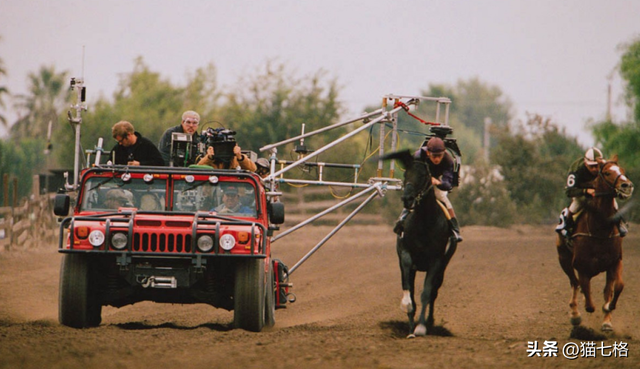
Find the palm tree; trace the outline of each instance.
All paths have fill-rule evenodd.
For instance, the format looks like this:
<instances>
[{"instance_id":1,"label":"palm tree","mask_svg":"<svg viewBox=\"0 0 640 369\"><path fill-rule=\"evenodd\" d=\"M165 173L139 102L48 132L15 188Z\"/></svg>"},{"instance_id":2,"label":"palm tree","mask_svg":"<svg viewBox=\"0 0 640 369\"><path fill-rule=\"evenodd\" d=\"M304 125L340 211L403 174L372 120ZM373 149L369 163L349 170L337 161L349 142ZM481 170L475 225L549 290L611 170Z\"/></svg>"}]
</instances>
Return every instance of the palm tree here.
<instances>
[{"instance_id":1,"label":"palm tree","mask_svg":"<svg viewBox=\"0 0 640 369\"><path fill-rule=\"evenodd\" d=\"M18 121L13 124L10 131L12 139L33 138L46 138L48 130L49 122L53 123L53 129L57 124L58 116L61 109L64 109L66 103L69 99L70 94L68 89L66 89L67 71L57 73L54 66L47 67L43 66L38 73L30 73L28 76L30 84L28 95L20 95L16 97L18 101L16 107L25 113Z\"/></svg>"},{"instance_id":2,"label":"palm tree","mask_svg":"<svg viewBox=\"0 0 640 369\"><path fill-rule=\"evenodd\" d=\"M5 108L5 104L3 100L3 95L8 95L8 89L4 86L0 86L0 108ZM6 70L4 67L4 63L2 59L0 59L0 77L5 76L7 75ZM7 125L6 117L1 114L0 115L0 125L6 127Z\"/></svg>"}]
</instances>

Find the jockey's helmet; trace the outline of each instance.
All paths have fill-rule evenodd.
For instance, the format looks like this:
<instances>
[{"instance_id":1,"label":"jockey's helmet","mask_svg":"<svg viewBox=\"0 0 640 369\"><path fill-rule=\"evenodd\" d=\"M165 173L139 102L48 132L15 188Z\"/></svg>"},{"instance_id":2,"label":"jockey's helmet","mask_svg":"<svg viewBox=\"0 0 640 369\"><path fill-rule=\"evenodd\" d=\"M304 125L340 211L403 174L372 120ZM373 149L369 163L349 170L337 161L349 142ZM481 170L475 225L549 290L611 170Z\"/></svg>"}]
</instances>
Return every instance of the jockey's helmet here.
<instances>
[{"instance_id":1,"label":"jockey's helmet","mask_svg":"<svg viewBox=\"0 0 640 369\"><path fill-rule=\"evenodd\" d=\"M444 152L445 150L445 146L444 142L441 138L437 137L432 137L427 143L427 150L432 153L437 153Z\"/></svg>"},{"instance_id":2,"label":"jockey's helmet","mask_svg":"<svg viewBox=\"0 0 640 369\"><path fill-rule=\"evenodd\" d=\"M603 159L603 155L601 151L598 148L594 147L590 147L585 153L584 159L586 165L596 165L598 159Z\"/></svg>"}]
</instances>

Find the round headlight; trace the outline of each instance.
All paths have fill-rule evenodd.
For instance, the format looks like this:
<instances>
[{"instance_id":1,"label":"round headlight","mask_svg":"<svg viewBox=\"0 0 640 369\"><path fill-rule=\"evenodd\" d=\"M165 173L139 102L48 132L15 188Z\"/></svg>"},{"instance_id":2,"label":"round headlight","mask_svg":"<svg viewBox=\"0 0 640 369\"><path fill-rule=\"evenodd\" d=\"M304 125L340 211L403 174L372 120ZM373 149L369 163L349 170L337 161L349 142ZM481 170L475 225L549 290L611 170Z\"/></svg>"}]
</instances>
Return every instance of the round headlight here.
<instances>
[{"instance_id":1,"label":"round headlight","mask_svg":"<svg viewBox=\"0 0 640 369\"><path fill-rule=\"evenodd\" d=\"M95 247L99 247L100 246L104 243L105 239L105 234L100 230L93 230L89 235L88 239L91 245Z\"/></svg>"},{"instance_id":2,"label":"round headlight","mask_svg":"<svg viewBox=\"0 0 640 369\"><path fill-rule=\"evenodd\" d=\"M211 236L207 235L204 235L197 239L197 246L200 251L205 252L210 252L213 247L213 240Z\"/></svg>"},{"instance_id":3,"label":"round headlight","mask_svg":"<svg viewBox=\"0 0 640 369\"><path fill-rule=\"evenodd\" d=\"M126 234L122 233L115 233L112 237L111 241L111 245L116 249L120 250L124 249L127 245L127 243L128 239Z\"/></svg>"},{"instance_id":4,"label":"round headlight","mask_svg":"<svg viewBox=\"0 0 640 369\"><path fill-rule=\"evenodd\" d=\"M232 249L235 245L236 241L234 237L230 234L226 234L220 237L220 247L225 250L228 251Z\"/></svg>"}]
</instances>

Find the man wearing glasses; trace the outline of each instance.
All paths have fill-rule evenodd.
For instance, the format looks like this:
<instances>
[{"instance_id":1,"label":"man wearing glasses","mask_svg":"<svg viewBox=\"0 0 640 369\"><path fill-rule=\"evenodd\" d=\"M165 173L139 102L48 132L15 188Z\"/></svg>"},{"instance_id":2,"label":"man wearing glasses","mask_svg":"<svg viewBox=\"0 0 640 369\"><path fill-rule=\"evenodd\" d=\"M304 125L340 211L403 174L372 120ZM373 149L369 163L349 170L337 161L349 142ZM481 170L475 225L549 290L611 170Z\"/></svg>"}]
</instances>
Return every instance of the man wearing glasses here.
<instances>
[{"instance_id":1,"label":"man wearing glasses","mask_svg":"<svg viewBox=\"0 0 640 369\"><path fill-rule=\"evenodd\" d=\"M136 132L132 124L127 121L121 121L112 126L112 136L117 142L112 151L112 158L113 164L120 165L129 165L160 166L164 166L164 162L161 154L153 142Z\"/></svg>"},{"instance_id":2,"label":"man wearing glasses","mask_svg":"<svg viewBox=\"0 0 640 369\"><path fill-rule=\"evenodd\" d=\"M432 181L436 198L442 202L448 209L450 226L454 237L459 243L463 240L460 232L460 228L452 205L448 197L448 193L453 188L454 174L454 160L451 155L447 153L444 141L438 137L432 137L429 141L414 154L414 158L424 161L428 164L430 172L432 176ZM404 230L404 221L408 213L407 209L404 209L395 225L394 232L400 235Z\"/></svg>"},{"instance_id":3,"label":"man wearing glasses","mask_svg":"<svg viewBox=\"0 0 640 369\"><path fill-rule=\"evenodd\" d=\"M166 166L170 165L171 157L172 135L174 133L183 133L191 136L191 150L189 150L189 156L185 160L185 166L195 163L196 156L198 155L197 150L197 145L200 138L198 134L194 134L197 132L200 119L200 115L194 111L190 110L184 112L182 116L182 120L180 125L169 128L165 131L159 142L158 146L164 162Z\"/></svg>"}]
</instances>

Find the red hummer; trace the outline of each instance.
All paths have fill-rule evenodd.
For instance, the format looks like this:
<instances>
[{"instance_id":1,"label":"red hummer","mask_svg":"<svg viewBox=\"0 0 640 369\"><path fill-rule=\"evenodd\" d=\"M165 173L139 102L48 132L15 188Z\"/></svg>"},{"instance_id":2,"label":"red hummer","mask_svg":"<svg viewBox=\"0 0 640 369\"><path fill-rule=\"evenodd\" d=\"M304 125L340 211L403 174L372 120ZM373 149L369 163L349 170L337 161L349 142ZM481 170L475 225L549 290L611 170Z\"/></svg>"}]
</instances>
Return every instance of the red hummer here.
<instances>
[{"instance_id":1,"label":"red hummer","mask_svg":"<svg viewBox=\"0 0 640 369\"><path fill-rule=\"evenodd\" d=\"M61 217L59 250L63 255L60 278L59 319L61 324L77 328L94 327L100 325L102 306L120 307L142 301L188 304L203 303L233 311L235 327L257 332L275 323L275 308L284 306L288 289L286 266L271 257L270 238L277 225L284 222L284 208L282 203L268 201L267 194L259 176L254 173L238 170L217 170L212 168L142 167L107 165L82 170L72 215L68 217L71 200L69 194L57 194L53 212Z\"/></svg>"}]
</instances>

